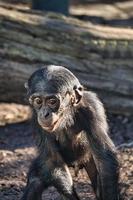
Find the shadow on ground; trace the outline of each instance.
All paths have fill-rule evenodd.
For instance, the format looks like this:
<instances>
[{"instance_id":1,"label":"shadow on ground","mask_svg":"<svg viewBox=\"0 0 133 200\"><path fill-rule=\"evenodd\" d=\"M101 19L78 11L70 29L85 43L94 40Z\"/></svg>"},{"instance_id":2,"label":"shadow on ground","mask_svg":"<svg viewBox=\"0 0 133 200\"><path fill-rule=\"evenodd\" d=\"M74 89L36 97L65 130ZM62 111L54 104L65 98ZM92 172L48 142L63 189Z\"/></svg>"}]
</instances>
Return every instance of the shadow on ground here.
<instances>
[{"instance_id":1,"label":"shadow on ground","mask_svg":"<svg viewBox=\"0 0 133 200\"><path fill-rule=\"evenodd\" d=\"M33 129L32 131L31 123L29 121L21 123L12 124L0 127L0 200L16 200L20 199L21 195L22 195L23 189L26 183L26 175L30 164L36 155L35 143L32 135ZM122 195L125 200L132 200L133 192L132 175L133 177L133 148L122 148L119 153L119 156L121 164L120 173L121 171L121 177L120 181L121 191ZM128 118L124 116L109 115L109 122L111 129L111 136L117 146L123 143L128 143L132 141L133 127L133 122L132 118ZM76 178L73 171L71 168L71 172L73 176L76 189L81 199L86 200L89 198L91 200L95 200L95 198L89 181L85 171L81 170ZM59 199L59 195L55 189L52 187L45 191L43 195L43 199L50 200Z\"/></svg>"}]
</instances>

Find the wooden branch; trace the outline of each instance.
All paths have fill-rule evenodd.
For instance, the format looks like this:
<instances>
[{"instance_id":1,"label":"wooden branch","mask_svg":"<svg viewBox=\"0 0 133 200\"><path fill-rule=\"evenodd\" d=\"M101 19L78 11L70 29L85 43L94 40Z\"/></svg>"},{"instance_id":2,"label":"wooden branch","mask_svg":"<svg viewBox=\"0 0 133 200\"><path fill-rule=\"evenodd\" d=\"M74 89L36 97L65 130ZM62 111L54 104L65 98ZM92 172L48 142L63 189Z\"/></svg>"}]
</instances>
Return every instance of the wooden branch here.
<instances>
[{"instance_id":1,"label":"wooden branch","mask_svg":"<svg viewBox=\"0 0 133 200\"><path fill-rule=\"evenodd\" d=\"M0 101L9 102L11 101L23 103L25 91L23 84L34 70L46 64L53 64L66 66L74 72L85 86L92 90L97 92L105 104L109 111L118 113L133 114L133 100L132 102L133 94L133 30L129 29L105 27L103 26L94 25L77 20L73 18L68 18L58 14L48 13L34 12L31 10L19 10L1 4L0 7L0 87Z\"/></svg>"},{"instance_id":2,"label":"wooden branch","mask_svg":"<svg viewBox=\"0 0 133 200\"><path fill-rule=\"evenodd\" d=\"M124 143L117 146L117 148L118 150L128 148L133 148L133 142L128 142L130 143Z\"/></svg>"}]
</instances>

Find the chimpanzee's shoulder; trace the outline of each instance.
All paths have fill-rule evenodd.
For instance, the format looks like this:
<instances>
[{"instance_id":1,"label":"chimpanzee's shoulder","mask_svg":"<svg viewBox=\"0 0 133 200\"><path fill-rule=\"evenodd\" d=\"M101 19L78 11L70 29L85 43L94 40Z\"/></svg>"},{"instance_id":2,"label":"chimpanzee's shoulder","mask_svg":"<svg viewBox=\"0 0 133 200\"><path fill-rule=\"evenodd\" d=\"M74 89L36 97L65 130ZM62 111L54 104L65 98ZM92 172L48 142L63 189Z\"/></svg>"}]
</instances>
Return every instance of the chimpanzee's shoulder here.
<instances>
[{"instance_id":1,"label":"chimpanzee's shoulder","mask_svg":"<svg viewBox=\"0 0 133 200\"><path fill-rule=\"evenodd\" d=\"M94 106L100 105L101 107L103 105L101 101L96 93L91 91L84 91L83 94L83 101L85 104L89 104L93 105L94 103Z\"/></svg>"}]
</instances>

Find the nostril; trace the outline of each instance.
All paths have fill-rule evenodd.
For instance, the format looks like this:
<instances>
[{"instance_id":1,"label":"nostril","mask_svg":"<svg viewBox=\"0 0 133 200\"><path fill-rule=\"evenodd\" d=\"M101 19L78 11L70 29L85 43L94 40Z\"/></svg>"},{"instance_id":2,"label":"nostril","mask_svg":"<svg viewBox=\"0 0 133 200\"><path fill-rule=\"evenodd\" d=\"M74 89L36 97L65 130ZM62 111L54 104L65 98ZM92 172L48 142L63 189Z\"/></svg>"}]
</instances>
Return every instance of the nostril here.
<instances>
[{"instance_id":1,"label":"nostril","mask_svg":"<svg viewBox=\"0 0 133 200\"><path fill-rule=\"evenodd\" d=\"M46 119L49 115L49 113L46 113L45 116Z\"/></svg>"}]
</instances>

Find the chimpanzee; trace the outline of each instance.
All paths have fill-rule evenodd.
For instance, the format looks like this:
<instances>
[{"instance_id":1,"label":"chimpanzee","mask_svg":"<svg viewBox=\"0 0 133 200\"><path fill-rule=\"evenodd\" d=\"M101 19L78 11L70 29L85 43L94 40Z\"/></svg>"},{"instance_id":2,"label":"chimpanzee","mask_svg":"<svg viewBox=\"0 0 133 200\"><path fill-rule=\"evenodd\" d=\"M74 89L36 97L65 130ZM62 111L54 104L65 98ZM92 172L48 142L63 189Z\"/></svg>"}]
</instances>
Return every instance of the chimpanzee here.
<instances>
[{"instance_id":1,"label":"chimpanzee","mask_svg":"<svg viewBox=\"0 0 133 200\"><path fill-rule=\"evenodd\" d=\"M90 91L86 91L72 72L61 66L49 65L34 72L29 79L26 85L28 98L33 110L33 123L38 150L38 155L32 164L28 176L28 181L22 200L41 200L42 192L50 186L54 186L61 195L62 199L74 200L78 200L80 199L74 187L71 174L68 167L73 167L77 169L84 168L88 174L97 200L119 200L118 181L118 164L115 147L108 135L108 127L103 106L96 94Z\"/></svg>"}]
</instances>

